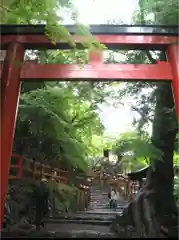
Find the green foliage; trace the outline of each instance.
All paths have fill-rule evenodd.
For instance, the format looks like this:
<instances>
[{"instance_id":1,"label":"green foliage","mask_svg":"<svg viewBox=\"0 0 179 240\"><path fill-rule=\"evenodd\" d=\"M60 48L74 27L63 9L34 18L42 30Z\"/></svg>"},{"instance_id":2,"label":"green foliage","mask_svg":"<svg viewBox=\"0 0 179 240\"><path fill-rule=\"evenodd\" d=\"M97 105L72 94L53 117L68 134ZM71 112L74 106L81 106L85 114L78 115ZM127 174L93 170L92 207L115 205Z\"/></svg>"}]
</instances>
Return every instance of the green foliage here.
<instances>
[{"instance_id":1,"label":"green foliage","mask_svg":"<svg viewBox=\"0 0 179 240\"><path fill-rule=\"evenodd\" d=\"M64 9L68 9L68 14L71 15L71 18L76 15L72 2L69 0L63 1L65 0L45 0L41 1L31 0L22 0L24 1L18 0L2 0L0 7L1 20L0 18L1 24L45 24L45 33L54 45L58 40L68 42L71 47L73 48L73 52L79 51L76 47L76 43L67 29L64 25L60 24L62 22L63 18L60 16ZM76 30L76 34L80 36L86 36L84 41L81 42L84 48L91 49L102 49L106 47L99 43L90 33L87 27L79 24ZM83 63L82 59L84 58L74 58L75 61L80 59L82 64Z\"/></svg>"},{"instance_id":2,"label":"green foliage","mask_svg":"<svg viewBox=\"0 0 179 240\"><path fill-rule=\"evenodd\" d=\"M29 157L32 157L42 162L63 167L76 167L86 171L88 165L86 161L87 156L96 152L94 143L92 141L92 136L102 134L103 127L96 112L97 106L97 102L104 100L104 94L98 89L97 91L98 84L89 83L85 82L81 83L52 83L49 78L49 82L38 82L22 83L22 97L21 95L14 145L14 151L25 154ZM27 51L25 58L30 60L34 56L40 63L75 63L82 64L88 62L88 52L92 49L99 49L104 48L90 33L87 27L77 23L76 33L80 36L85 36L85 40L82 44L86 50L78 50L72 37L66 28L61 24L63 20L61 16L64 9L68 11L72 19L76 14L71 1L57 0L48 1L46 0L40 2L32 0L8 0L6 1L1 1L0 12L1 10L1 23L6 24L45 24L45 34L51 39L52 43L56 44L57 40L66 41L71 45L72 50L60 51Z\"/></svg>"},{"instance_id":3,"label":"green foliage","mask_svg":"<svg viewBox=\"0 0 179 240\"><path fill-rule=\"evenodd\" d=\"M48 183L49 188L51 193L50 197L51 201L54 197L55 203L55 207L58 211L63 212L69 212L73 210L74 204L77 204L77 202L74 203L74 198L76 197L78 189L74 186L70 186L62 183L56 183L56 181L54 180L50 180ZM77 198L76 199L77 201Z\"/></svg>"},{"instance_id":4,"label":"green foliage","mask_svg":"<svg viewBox=\"0 0 179 240\"><path fill-rule=\"evenodd\" d=\"M104 102L109 93L105 88L106 84L89 82L85 81L81 82L53 82L49 79L46 83L38 84L37 82L29 83L23 83L23 95L21 96L15 140L14 149L19 152L18 146L22 138L24 139L20 148L24 150L29 157L33 149L35 149L35 156L39 161L40 155L44 157L40 161L63 167L78 167L84 170L87 168L86 156L91 156L97 154L101 151L101 142L97 146L94 140L94 136L98 137L103 135L103 126L98 115L98 104ZM82 59L79 62L87 61L87 50L83 51L74 49L71 51L54 51L50 50L46 51L39 51L34 53L39 62L44 63L64 63L66 64L73 63L75 58L78 59ZM32 53L29 52L29 58Z\"/></svg>"},{"instance_id":5,"label":"green foliage","mask_svg":"<svg viewBox=\"0 0 179 240\"><path fill-rule=\"evenodd\" d=\"M173 193L175 198L178 202L179 204L179 177L177 176L175 176L174 179L174 184Z\"/></svg>"},{"instance_id":6,"label":"green foliage","mask_svg":"<svg viewBox=\"0 0 179 240\"><path fill-rule=\"evenodd\" d=\"M104 93L102 86L98 86L93 85L89 82L47 82L40 85L34 82L32 86L28 83L23 83L23 93L20 100L19 110L14 146L14 151L22 151L18 149L23 149L23 153L28 155L30 157L34 157L44 162L63 167L76 167L87 171L87 163L86 158L97 153L102 148L93 141L94 136L101 136L103 133L103 126L100 120L97 112L98 104L104 101L107 93ZM51 61L58 62L69 61L69 55L65 53L59 55L55 52L47 51L49 52L39 52L40 61L53 62ZM43 159L39 159L41 155Z\"/></svg>"},{"instance_id":7,"label":"green foliage","mask_svg":"<svg viewBox=\"0 0 179 240\"><path fill-rule=\"evenodd\" d=\"M32 192L33 192L35 185L36 187L36 182L32 181L26 181L28 180L23 181L19 181L15 180L14 182L13 180L9 182L8 189L6 197L6 201L7 207L5 213L4 219L8 226L9 224L12 225L18 223L20 219L22 216L22 211L24 215L25 213L25 211L29 220L29 209L31 205Z\"/></svg>"},{"instance_id":8,"label":"green foliage","mask_svg":"<svg viewBox=\"0 0 179 240\"><path fill-rule=\"evenodd\" d=\"M150 140L151 139L146 136L142 136L137 132L129 132L122 134L119 139L114 142L112 148L115 153L120 157L118 162L117 162L116 166L123 164L124 164L129 161L134 164L144 164L143 160L144 161L146 161L146 165L150 163L150 159L155 158L159 159L157 160L162 160L162 152L153 145L151 144Z\"/></svg>"},{"instance_id":9,"label":"green foliage","mask_svg":"<svg viewBox=\"0 0 179 240\"><path fill-rule=\"evenodd\" d=\"M61 6L66 7L70 7L69 3L70 4L68 0L66 2L66 4L61 5L61 1L54 0L50 1L46 0L42 1L28 0L20 1L22 0L4 0L6 1L1 1L1 5L2 17L1 21L3 21L3 23L17 24L18 23L23 24L25 23L30 24L45 23L49 22L51 23L55 23L62 19L58 16L57 11Z\"/></svg>"},{"instance_id":10,"label":"green foliage","mask_svg":"<svg viewBox=\"0 0 179 240\"><path fill-rule=\"evenodd\" d=\"M174 153L173 162L174 166L175 166L179 167L179 154L175 152Z\"/></svg>"},{"instance_id":11,"label":"green foliage","mask_svg":"<svg viewBox=\"0 0 179 240\"><path fill-rule=\"evenodd\" d=\"M159 1L151 0L140 0L139 3L140 8L138 13L137 11L135 19L138 22L136 23L141 23L141 9L142 7L143 14L145 17L145 22L150 23L160 24L165 25L171 25L178 24L178 11L179 7L178 0L157 0Z\"/></svg>"},{"instance_id":12,"label":"green foliage","mask_svg":"<svg viewBox=\"0 0 179 240\"><path fill-rule=\"evenodd\" d=\"M124 88L119 90L119 97L121 100L124 96L129 95L133 97L135 101L132 107L132 110L138 113L138 117L134 119L134 125L140 133L140 136L143 136L155 122L155 130L153 127L153 132L149 134L152 135L152 139L153 143L157 146L163 146L163 141L167 141L160 136L165 134L166 136L176 129L176 116L174 108L166 108L163 103L160 99L159 95L163 90L163 94L167 93L166 89L170 87L168 84L162 83L137 82L135 83L125 83ZM174 0L161 0L157 1L153 0L140 0L138 9L134 15L134 20L135 24L150 24L173 25L178 25L178 14L179 6L178 1ZM155 64L156 60L160 60L165 61L164 54L159 51L129 51L126 55L126 62L136 64L146 63L150 63ZM150 161L153 166L155 166L155 161L162 158L161 152L157 153L156 150L152 149L153 147L147 139L147 143L140 145L138 141L134 141L136 146L129 145L135 148L139 145L139 154L137 151L136 154L139 155L144 151L144 155L150 156ZM128 147L128 145L124 144L118 149ZM178 145L176 142L175 146L175 150L177 151ZM174 163L176 160L174 156ZM171 146L173 144L171 141Z\"/></svg>"},{"instance_id":13,"label":"green foliage","mask_svg":"<svg viewBox=\"0 0 179 240\"><path fill-rule=\"evenodd\" d=\"M131 132L126 132L120 135L121 136L117 139L111 139L109 138L105 145L106 149L111 149L112 153L118 156L118 160L116 162L114 161L107 160L102 157L90 159L91 166L95 167L98 166L103 166L105 169L105 173L110 174L123 173L124 169L130 171L134 171L139 170L151 164L154 169L156 167L155 166L151 160L152 159L154 158L162 161L162 157L163 155L162 151L157 148L152 144L149 136L144 134L142 135L137 131L133 131Z\"/></svg>"},{"instance_id":14,"label":"green foliage","mask_svg":"<svg viewBox=\"0 0 179 240\"><path fill-rule=\"evenodd\" d=\"M17 119L17 123L15 141L16 150L21 138L26 139L26 145L24 140L23 143L23 152L28 153L29 146L37 149L37 152L44 152L44 158L47 158L49 162L53 163L53 157L57 165L60 158L63 164L66 161L71 167L78 167L84 170L87 169L87 163L85 159L90 152L89 149L94 146L91 142L94 133L102 134L103 127L97 114L91 107L90 103L80 100L80 98L76 99L73 92L73 89L67 87L61 88L57 86L53 87L47 86L44 88L35 90L22 94L19 107L19 113Z\"/></svg>"},{"instance_id":15,"label":"green foliage","mask_svg":"<svg viewBox=\"0 0 179 240\"><path fill-rule=\"evenodd\" d=\"M15 138L15 149L19 149L19 145L22 145L26 153L30 154L33 147L37 153L43 153L45 157L43 161L47 160L54 164L59 163L59 158L63 166L79 167L85 170L87 165L85 159L88 156L94 156L101 151L102 144L97 144L93 140L95 135L100 136L103 132L103 127L99 119L97 112L98 104L103 102L109 92L105 91L101 91L104 87L106 83L80 82L76 82L63 84L48 82L48 86L40 86L37 91L35 87L22 95L21 99ZM82 44L88 50L82 51L77 50L75 43L66 28L59 23L63 20L60 15L62 8L68 8L69 14L75 15L71 1L57 0L47 1L49 0L40 1L28 0L24 1L18 0L1 1L1 23L9 23L13 24L18 23L36 24L41 23L46 24L45 33L51 40L55 44L57 40L67 41L72 46L73 50L61 51L42 51L35 53L40 62L51 63L71 63L75 62L82 64L88 62L88 51L94 48L102 49L105 46L100 45L89 32L89 29L85 26L78 24L76 31L78 35L88 37ZM154 158L161 159L161 154L149 141L148 137L143 137L145 130L145 126L153 121L156 101L156 97L158 85L144 82L138 82L134 84L128 82L122 92L120 89L119 96L121 98L127 94L134 96L137 101L138 107L133 106L133 110L140 114L140 118L134 121L141 136L122 137L119 141L115 143L114 147L118 154L128 151L132 151L135 159ZM172 0L168 1L164 0L157 1L151 0L139 0L139 11L136 12L135 21L137 23L178 24L178 0ZM148 63L150 62L145 52L139 51L130 51L127 55L127 63ZM161 54L155 53L155 58L159 58ZM170 115L173 120L174 111ZM169 125L168 130L174 125ZM161 111L168 111L168 108Z\"/></svg>"}]
</instances>

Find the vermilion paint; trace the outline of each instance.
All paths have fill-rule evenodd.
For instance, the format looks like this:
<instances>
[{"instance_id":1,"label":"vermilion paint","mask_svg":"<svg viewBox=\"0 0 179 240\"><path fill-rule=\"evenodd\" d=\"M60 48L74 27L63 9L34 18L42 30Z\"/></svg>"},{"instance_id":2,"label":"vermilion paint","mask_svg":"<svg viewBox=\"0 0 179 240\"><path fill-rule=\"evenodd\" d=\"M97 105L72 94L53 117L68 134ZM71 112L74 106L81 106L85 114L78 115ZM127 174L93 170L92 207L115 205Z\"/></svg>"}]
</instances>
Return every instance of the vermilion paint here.
<instances>
[{"instance_id":1,"label":"vermilion paint","mask_svg":"<svg viewBox=\"0 0 179 240\"><path fill-rule=\"evenodd\" d=\"M1 83L3 86L2 110L1 117L2 130L1 135L2 143L1 166L1 224L2 224L4 212L4 207L6 192L7 191L8 179L10 163L14 133L14 129L16 120L16 115L18 106L18 102L20 91L20 74L23 63L24 57L24 48L22 44L18 43L13 43L9 45L6 57L3 64L2 74L1 79Z\"/></svg>"}]
</instances>

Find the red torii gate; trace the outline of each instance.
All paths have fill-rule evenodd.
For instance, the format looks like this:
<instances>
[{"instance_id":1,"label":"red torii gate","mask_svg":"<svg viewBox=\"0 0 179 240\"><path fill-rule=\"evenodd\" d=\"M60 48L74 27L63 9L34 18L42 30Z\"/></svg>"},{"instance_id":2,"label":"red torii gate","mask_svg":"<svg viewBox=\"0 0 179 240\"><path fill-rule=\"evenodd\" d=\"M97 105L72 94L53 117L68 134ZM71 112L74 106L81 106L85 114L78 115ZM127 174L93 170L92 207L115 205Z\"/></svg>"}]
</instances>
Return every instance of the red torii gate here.
<instances>
[{"instance_id":1,"label":"red torii gate","mask_svg":"<svg viewBox=\"0 0 179 240\"><path fill-rule=\"evenodd\" d=\"M43 25L1 25L1 50L8 50L2 66L0 66L1 76L1 86L2 90L1 99L2 112L1 117L1 124L2 128L1 135L2 150L1 165L1 225L3 220L5 198L8 182L8 178L14 133L14 128L16 121L16 115L18 107L18 103L20 92L20 84L21 80L27 81L32 79L45 80L65 79L67 80L93 80L97 81L106 80L122 80L161 81L166 80L172 82L174 96L176 107L177 116L179 117L179 47L178 26L140 26L134 25L130 26L126 25L97 25L91 26L91 32L99 42L104 44L110 49L118 49L162 50L166 50L168 58L168 62L160 62L156 64L103 64L99 56L97 60L93 59L93 53L91 56L91 63L82 68L76 65L54 64L49 64L23 63L24 59L24 54L26 49L69 49L70 47L66 42L58 41L56 45L52 44L45 34ZM77 45L81 47L80 43L85 37L75 35L75 26L67 26Z\"/></svg>"}]
</instances>

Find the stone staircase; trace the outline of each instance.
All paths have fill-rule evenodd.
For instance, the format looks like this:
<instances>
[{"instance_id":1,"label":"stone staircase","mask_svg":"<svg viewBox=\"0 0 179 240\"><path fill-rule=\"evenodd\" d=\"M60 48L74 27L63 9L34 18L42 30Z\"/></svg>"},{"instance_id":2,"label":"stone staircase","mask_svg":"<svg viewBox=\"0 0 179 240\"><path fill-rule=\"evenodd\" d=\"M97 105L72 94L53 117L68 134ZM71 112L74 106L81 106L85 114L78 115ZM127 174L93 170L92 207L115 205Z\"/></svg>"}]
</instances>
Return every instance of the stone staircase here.
<instances>
[{"instance_id":1,"label":"stone staircase","mask_svg":"<svg viewBox=\"0 0 179 240\"><path fill-rule=\"evenodd\" d=\"M53 237L64 238L85 238L83 237L92 238L118 238L115 234L111 232L110 227L112 221L117 215L121 215L123 209L127 203L127 202L121 199L119 201L117 210L109 209L108 202L109 202L108 195L108 188L106 187L92 186L90 190L91 194L91 198L90 202L89 207L86 211L82 211L75 214L70 214L60 215L54 218L50 218L46 220L46 225L52 234L53 232Z\"/></svg>"},{"instance_id":2,"label":"stone staircase","mask_svg":"<svg viewBox=\"0 0 179 240\"><path fill-rule=\"evenodd\" d=\"M90 210L99 211L105 212L106 211L111 213L114 210L109 209L109 204L108 193L109 189L106 187L92 186L91 189L91 196L90 205L88 211ZM121 212L125 205L128 204L128 201L123 200L125 199L120 198L117 205L117 212Z\"/></svg>"},{"instance_id":3,"label":"stone staircase","mask_svg":"<svg viewBox=\"0 0 179 240\"><path fill-rule=\"evenodd\" d=\"M74 214L60 214L56 217L45 219L45 228L43 228L39 231L33 230L19 232L12 232L12 234L8 232L3 232L3 238L15 237L19 238L21 237L28 238L32 238L36 237L37 238L41 237L52 238L121 238L112 232L110 227L113 220L117 215L121 215L123 209L127 203L121 198L118 203L118 208L115 210L109 209L108 202L109 202L108 195L108 187L92 186L90 190L91 194L91 198L89 208L85 211L78 212Z\"/></svg>"},{"instance_id":4,"label":"stone staircase","mask_svg":"<svg viewBox=\"0 0 179 240\"><path fill-rule=\"evenodd\" d=\"M78 212L74 214L62 214L55 217L46 219L45 224L45 228L43 228L39 231L33 230L28 230L22 229L22 231L8 231L2 232L1 237L4 238L18 238L22 237L27 238L80 238L134 238L139 237L135 230L129 226L124 227L120 226L118 230L118 235L111 231L111 223L115 218L114 224L118 215L121 215L124 208L128 203L121 198L118 202L118 206L117 210L109 209L108 204L108 189L104 187L92 186L91 189L91 198L89 208L85 211ZM166 238L166 234L162 233L162 238Z\"/></svg>"}]
</instances>

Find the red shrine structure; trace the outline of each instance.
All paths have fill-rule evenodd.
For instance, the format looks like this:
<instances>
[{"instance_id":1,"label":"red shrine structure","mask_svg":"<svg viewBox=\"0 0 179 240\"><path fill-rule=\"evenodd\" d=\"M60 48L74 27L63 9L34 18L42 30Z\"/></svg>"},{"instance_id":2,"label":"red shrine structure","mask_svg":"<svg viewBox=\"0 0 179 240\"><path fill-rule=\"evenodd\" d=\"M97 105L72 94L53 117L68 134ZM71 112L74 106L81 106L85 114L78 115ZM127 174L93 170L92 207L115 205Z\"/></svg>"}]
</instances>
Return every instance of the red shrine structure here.
<instances>
[{"instance_id":1,"label":"red shrine structure","mask_svg":"<svg viewBox=\"0 0 179 240\"><path fill-rule=\"evenodd\" d=\"M91 34L101 43L106 45L110 49L147 50L165 50L168 62L159 62L155 64L103 64L101 55L90 54L91 62L83 67L71 64L43 64L31 62L25 62L24 59L25 50L30 49L71 49L68 43L59 40L54 46L44 33L45 25L1 25L1 50L7 50L5 60L0 64L1 80L1 127L1 175L1 225L3 220L5 199L8 183L8 179L14 132L16 121L16 117L20 92L21 81L40 80L58 80L62 79L68 81L78 80L99 81L109 81L118 80L133 81L137 80L144 81L170 81L173 88L173 92L176 108L177 117L179 117L179 47L178 26L166 26L116 25L96 25L90 26ZM76 43L77 47L82 48L81 44L85 37L76 35L75 26L70 25L66 26Z\"/></svg>"}]
</instances>

